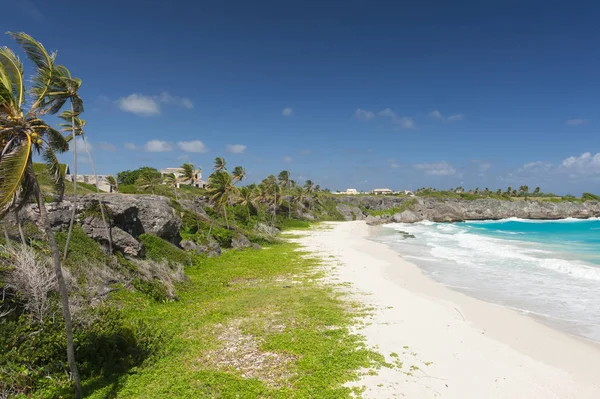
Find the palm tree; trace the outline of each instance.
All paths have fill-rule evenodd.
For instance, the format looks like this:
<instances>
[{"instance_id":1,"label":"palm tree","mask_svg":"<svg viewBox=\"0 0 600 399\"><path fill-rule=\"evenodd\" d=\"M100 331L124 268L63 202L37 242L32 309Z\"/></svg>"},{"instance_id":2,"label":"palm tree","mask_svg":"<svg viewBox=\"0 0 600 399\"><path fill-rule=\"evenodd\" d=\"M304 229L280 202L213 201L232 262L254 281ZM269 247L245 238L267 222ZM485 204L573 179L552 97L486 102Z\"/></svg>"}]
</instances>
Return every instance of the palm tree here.
<instances>
[{"instance_id":1,"label":"palm tree","mask_svg":"<svg viewBox=\"0 0 600 399\"><path fill-rule=\"evenodd\" d=\"M213 170L217 172L224 171L226 171L226 162L224 158L222 157L216 157L214 163Z\"/></svg>"},{"instance_id":2,"label":"palm tree","mask_svg":"<svg viewBox=\"0 0 600 399\"><path fill-rule=\"evenodd\" d=\"M306 194L309 199L309 210L312 210L313 201L314 183L310 179L305 181L304 189Z\"/></svg>"},{"instance_id":3,"label":"palm tree","mask_svg":"<svg viewBox=\"0 0 600 399\"><path fill-rule=\"evenodd\" d=\"M513 191L511 186L508 186L506 193L507 194L510 196L512 194L512 190Z\"/></svg>"},{"instance_id":4,"label":"palm tree","mask_svg":"<svg viewBox=\"0 0 600 399\"><path fill-rule=\"evenodd\" d=\"M503 195L502 194L502 189L497 189L496 194L499 196Z\"/></svg>"},{"instance_id":5,"label":"palm tree","mask_svg":"<svg viewBox=\"0 0 600 399\"><path fill-rule=\"evenodd\" d=\"M100 192L97 172L90 152L87 143L84 133L84 128L86 124L85 120L81 119L77 116L74 116L72 111L66 111L61 112L60 118L71 123L63 124L59 124L63 129L64 132L71 132L66 138L67 142L73 142L74 153L75 153L77 137L81 138L91 166L95 178L96 194L101 213L101 217L105 228L109 249L109 253L112 253L112 236L102 203ZM77 200L76 189L77 177L75 172L73 177L74 191L74 204L69 225L69 228L65 245L64 258L66 260L74 222Z\"/></svg>"},{"instance_id":6,"label":"palm tree","mask_svg":"<svg viewBox=\"0 0 600 399\"><path fill-rule=\"evenodd\" d=\"M181 167L182 171L181 180L185 182L191 182L192 184L196 181L195 174L195 169L193 164L189 163L184 163Z\"/></svg>"},{"instance_id":7,"label":"palm tree","mask_svg":"<svg viewBox=\"0 0 600 399\"><path fill-rule=\"evenodd\" d=\"M150 173L144 173L137 179L136 184L139 190L144 191L151 191L155 195L155 189L161 182L160 177Z\"/></svg>"},{"instance_id":8,"label":"palm tree","mask_svg":"<svg viewBox=\"0 0 600 399\"><path fill-rule=\"evenodd\" d=\"M235 188L233 184L231 175L226 170L221 170L213 173L208 180L208 192L212 201L214 201L216 205L222 209L226 222L227 228L230 228L227 215L227 207L235 192Z\"/></svg>"},{"instance_id":9,"label":"palm tree","mask_svg":"<svg viewBox=\"0 0 600 399\"><path fill-rule=\"evenodd\" d=\"M0 220L11 210L16 211L31 200L37 200L41 223L49 243L59 290L67 340L67 356L75 391L75 398L81 398L81 387L74 349L72 326L67 286L62 272L60 252L48 217L48 213L36 174L33 168L32 153L42 153L53 182L56 200L61 200L64 192L64 178L55 152L67 151L68 144L62 135L40 118L46 114L56 114L66 102L51 95L52 91L60 84L60 79L65 76L65 67L55 64L55 54L49 55L43 46L28 35L21 33L11 35L21 46L28 57L36 67L29 93L32 99L32 105L26 111L23 107L26 94L24 80L23 66L18 57L7 47L0 47Z\"/></svg>"},{"instance_id":10,"label":"palm tree","mask_svg":"<svg viewBox=\"0 0 600 399\"><path fill-rule=\"evenodd\" d=\"M291 175L289 171L285 170L284 170L279 173L278 177L281 187L289 193L289 188L292 186L293 180L291 180ZM288 218L291 218L291 199L288 203Z\"/></svg>"},{"instance_id":11,"label":"palm tree","mask_svg":"<svg viewBox=\"0 0 600 399\"><path fill-rule=\"evenodd\" d=\"M114 176L110 175L106 177L106 183L110 186L113 191L118 191L119 187L118 188L118 183Z\"/></svg>"},{"instance_id":12,"label":"palm tree","mask_svg":"<svg viewBox=\"0 0 600 399\"><path fill-rule=\"evenodd\" d=\"M232 174L233 179L233 184L240 182L246 177L246 169L240 166L236 166L233 171Z\"/></svg>"},{"instance_id":13,"label":"palm tree","mask_svg":"<svg viewBox=\"0 0 600 399\"><path fill-rule=\"evenodd\" d=\"M303 188L299 186L296 186L294 189L293 196L295 197L295 201L300 205L304 206L303 202L304 200L304 194L305 192Z\"/></svg>"},{"instance_id":14,"label":"palm tree","mask_svg":"<svg viewBox=\"0 0 600 399\"><path fill-rule=\"evenodd\" d=\"M178 196L177 192L178 180L174 174L170 172L170 174L165 175L163 179L163 183L172 189L176 199L178 202Z\"/></svg>"},{"instance_id":15,"label":"palm tree","mask_svg":"<svg viewBox=\"0 0 600 399\"><path fill-rule=\"evenodd\" d=\"M249 222L251 218L250 213L250 205L252 205L254 197L254 193L252 189L248 186L244 186L239 189L239 194L238 192L239 198L239 204L246 207L247 209L248 220Z\"/></svg>"},{"instance_id":16,"label":"palm tree","mask_svg":"<svg viewBox=\"0 0 600 399\"><path fill-rule=\"evenodd\" d=\"M540 191L540 187L536 187L534 190L533 195L536 196L534 195L539 195Z\"/></svg>"}]
</instances>

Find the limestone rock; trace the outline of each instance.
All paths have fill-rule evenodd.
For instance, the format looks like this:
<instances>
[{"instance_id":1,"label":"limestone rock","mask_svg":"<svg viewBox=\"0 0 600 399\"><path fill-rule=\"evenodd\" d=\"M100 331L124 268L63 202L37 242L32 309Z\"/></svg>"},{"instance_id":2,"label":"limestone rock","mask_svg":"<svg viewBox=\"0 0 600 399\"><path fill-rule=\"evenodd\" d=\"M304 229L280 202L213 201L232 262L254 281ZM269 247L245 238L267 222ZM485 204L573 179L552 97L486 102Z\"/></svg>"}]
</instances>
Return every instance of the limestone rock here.
<instances>
[{"instance_id":1,"label":"limestone rock","mask_svg":"<svg viewBox=\"0 0 600 399\"><path fill-rule=\"evenodd\" d=\"M344 220L348 221L357 220L364 220L364 215L361 209L354 205L341 204L337 204L336 209L344 218Z\"/></svg>"},{"instance_id":2,"label":"limestone rock","mask_svg":"<svg viewBox=\"0 0 600 399\"><path fill-rule=\"evenodd\" d=\"M252 244L247 237L239 233L235 233L232 239L232 248L237 249L250 247Z\"/></svg>"},{"instance_id":3,"label":"limestone rock","mask_svg":"<svg viewBox=\"0 0 600 399\"><path fill-rule=\"evenodd\" d=\"M110 232L113 246L113 250L120 251L126 255L135 257L143 255L143 247L141 243L137 241L134 237L117 227L111 227ZM83 230L88 236L97 241L106 247L108 247L108 240L104 223L100 217L87 217L81 221L81 226Z\"/></svg>"},{"instance_id":4,"label":"limestone rock","mask_svg":"<svg viewBox=\"0 0 600 399\"><path fill-rule=\"evenodd\" d=\"M198 245L196 251L200 254L204 254L209 257L211 257L220 256L221 252L221 248L218 242L214 240L211 239L211 240L205 243L201 244Z\"/></svg>"}]
</instances>

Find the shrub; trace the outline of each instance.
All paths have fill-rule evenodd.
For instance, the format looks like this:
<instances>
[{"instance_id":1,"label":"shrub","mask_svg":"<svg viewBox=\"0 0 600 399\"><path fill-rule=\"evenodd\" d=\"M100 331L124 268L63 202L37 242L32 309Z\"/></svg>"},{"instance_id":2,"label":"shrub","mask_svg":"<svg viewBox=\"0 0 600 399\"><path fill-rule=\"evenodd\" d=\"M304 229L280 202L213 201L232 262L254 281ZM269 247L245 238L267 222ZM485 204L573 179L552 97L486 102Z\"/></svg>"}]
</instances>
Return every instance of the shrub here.
<instances>
[{"instance_id":1,"label":"shrub","mask_svg":"<svg viewBox=\"0 0 600 399\"><path fill-rule=\"evenodd\" d=\"M584 192L581 199L584 201L591 201L589 200L596 201L600 201L600 196L590 193L586 192Z\"/></svg>"},{"instance_id":2,"label":"shrub","mask_svg":"<svg viewBox=\"0 0 600 399\"><path fill-rule=\"evenodd\" d=\"M192 262L192 256L188 253L165 240L152 234L143 234L139 236L139 240L145 248L146 258L159 262L165 260L171 265L179 264L184 265L190 265Z\"/></svg>"}]
</instances>

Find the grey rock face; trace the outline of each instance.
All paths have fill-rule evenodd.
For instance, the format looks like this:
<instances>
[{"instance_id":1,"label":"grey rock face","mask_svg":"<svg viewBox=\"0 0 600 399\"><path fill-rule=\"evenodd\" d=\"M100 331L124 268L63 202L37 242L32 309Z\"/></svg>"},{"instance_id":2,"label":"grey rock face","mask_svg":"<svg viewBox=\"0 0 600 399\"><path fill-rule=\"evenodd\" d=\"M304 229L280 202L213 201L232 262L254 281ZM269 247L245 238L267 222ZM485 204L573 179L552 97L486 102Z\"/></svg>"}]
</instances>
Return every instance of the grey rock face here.
<instances>
[{"instance_id":1,"label":"grey rock face","mask_svg":"<svg viewBox=\"0 0 600 399\"><path fill-rule=\"evenodd\" d=\"M182 240L180 243L180 247L185 250L188 251L196 251L197 249L197 244L190 240Z\"/></svg>"},{"instance_id":2,"label":"grey rock face","mask_svg":"<svg viewBox=\"0 0 600 399\"><path fill-rule=\"evenodd\" d=\"M221 252L221 248L219 244L214 240L210 240L209 242L202 244L198 245L197 248L197 253L202 254L204 254L210 257L220 256Z\"/></svg>"},{"instance_id":3,"label":"grey rock face","mask_svg":"<svg viewBox=\"0 0 600 399\"><path fill-rule=\"evenodd\" d=\"M270 236L274 236L280 233L279 229L263 223L259 223L258 227L256 229L258 233L263 234Z\"/></svg>"},{"instance_id":4,"label":"grey rock face","mask_svg":"<svg viewBox=\"0 0 600 399\"><path fill-rule=\"evenodd\" d=\"M143 246L131 235L117 227L112 227L110 232L114 249L132 257L143 255ZM105 246L108 246L108 240L105 227L100 217L88 217L81 221L81 227L87 235Z\"/></svg>"},{"instance_id":5,"label":"grey rock face","mask_svg":"<svg viewBox=\"0 0 600 399\"><path fill-rule=\"evenodd\" d=\"M102 201L112 217L112 226L117 227L135 238L144 233L154 234L172 243L177 245L181 239L179 232L181 225L181 220L169 203L169 199L161 196L149 195L106 194L102 196ZM71 198L67 197L61 204L52 203L47 205L49 213L49 218L54 229L62 229L68 226L71 214L72 205ZM79 198L76 213L76 217L95 204L97 205L97 197L93 194L88 194ZM39 220L38 205L29 205L21 211L22 218L37 224Z\"/></svg>"},{"instance_id":6,"label":"grey rock face","mask_svg":"<svg viewBox=\"0 0 600 399\"><path fill-rule=\"evenodd\" d=\"M363 220L365 217L361 209L357 206L353 205L341 204L337 204L336 207L337 211L343 216L345 221L359 220Z\"/></svg>"},{"instance_id":7,"label":"grey rock face","mask_svg":"<svg viewBox=\"0 0 600 399\"><path fill-rule=\"evenodd\" d=\"M235 233L232 240L232 248L237 249L251 247L252 244L247 237L239 233Z\"/></svg>"},{"instance_id":8,"label":"grey rock face","mask_svg":"<svg viewBox=\"0 0 600 399\"><path fill-rule=\"evenodd\" d=\"M582 203L577 203L565 201L556 203L531 200L513 200L481 199L473 200L424 198L416 197L416 203L407 210L392 216L382 216L378 217L368 216L366 220L368 224L380 224L392 222L399 222L412 223L427 220L437 222L457 222L467 220L491 220L504 219L513 217L527 219L536 219L549 220L569 218L586 218L600 216L600 204L596 201L589 201ZM405 198L390 198L356 197L356 201L366 208L375 210L388 209L401 205ZM381 208L389 205L389 208Z\"/></svg>"}]
</instances>

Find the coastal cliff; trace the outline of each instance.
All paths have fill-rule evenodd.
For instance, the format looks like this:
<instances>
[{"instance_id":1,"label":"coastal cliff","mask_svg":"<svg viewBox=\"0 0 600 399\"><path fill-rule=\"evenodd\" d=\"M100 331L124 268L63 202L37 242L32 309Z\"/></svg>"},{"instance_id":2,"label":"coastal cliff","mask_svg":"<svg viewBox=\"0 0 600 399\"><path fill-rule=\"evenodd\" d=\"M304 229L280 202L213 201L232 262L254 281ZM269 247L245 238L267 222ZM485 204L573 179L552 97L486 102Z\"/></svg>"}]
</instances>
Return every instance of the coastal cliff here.
<instances>
[{"instance_id":1,"label":"coastal cliff","mask_svg":"<svg viewBox=\"0 0 600 399\"><path fill-rule=\"evenodd\" d=\"M367 196L342 196L337 199L342 204L353 209L356 213L357 209L361 210L365 216L368 224L378 224L394 222L412 223L427 220L435 222L456 222L470 220L493 220L504 219L513 217L527 219L551 220L569 218L587 218L600 216L600 202L594 201L579 202L563 201L516 200L482 199L471 200L459 199L444 199L421 197L406 198L402 197Z\"/></svg>"}]
</instances>

